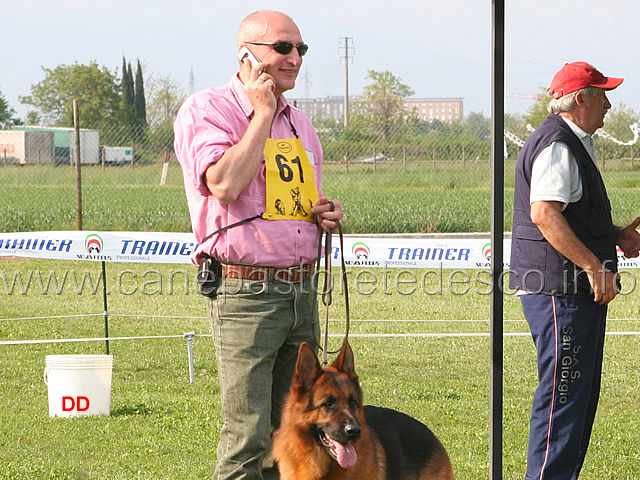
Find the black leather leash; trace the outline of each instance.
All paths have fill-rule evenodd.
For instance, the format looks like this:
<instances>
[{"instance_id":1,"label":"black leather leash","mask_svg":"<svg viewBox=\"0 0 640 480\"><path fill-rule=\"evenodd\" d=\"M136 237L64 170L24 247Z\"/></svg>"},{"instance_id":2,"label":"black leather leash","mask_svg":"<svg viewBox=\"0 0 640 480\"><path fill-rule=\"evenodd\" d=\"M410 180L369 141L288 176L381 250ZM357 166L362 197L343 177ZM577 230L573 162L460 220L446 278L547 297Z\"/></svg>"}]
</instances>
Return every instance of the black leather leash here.
<instances>
[{"instance_id":1,"label":"black leather leash","mask_svg":"<svg viewBox=\"0 0 640 480\"><path fill-rule=\"evenodd\" d=\"M200 244L203 244L215 235L216 235L225 231L242 225L250 222L256 219L261 218L262 214L257 215L253 216L234 223L221 228L215 231L203 238Z\"/></svg>"}]
</instances>

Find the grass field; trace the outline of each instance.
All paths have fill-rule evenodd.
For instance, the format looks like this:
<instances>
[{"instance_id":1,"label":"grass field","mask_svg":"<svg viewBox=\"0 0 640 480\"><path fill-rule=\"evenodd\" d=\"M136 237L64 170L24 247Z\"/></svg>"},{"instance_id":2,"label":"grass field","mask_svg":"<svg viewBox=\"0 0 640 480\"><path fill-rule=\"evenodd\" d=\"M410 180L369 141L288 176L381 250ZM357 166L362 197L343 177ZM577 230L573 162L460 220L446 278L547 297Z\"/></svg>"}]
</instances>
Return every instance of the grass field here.
<instances>
[{"instance_id":1,"label":"grass field","mask_svg":"<svg viewBox=\"0 0 640 480\"><path fill-rule=\"evenodd\" d=\"M189 266L169 265L152 266L161 273L152 284L145 274L149 266L134 264L107 264L110 337L174 335L178 338L111 341L110 348L114 358L111 416L78 418L49 418L46 387L42 379L46 354L105 353L105 342L0 345L0 479L210 479L215 465L215 449L221 425L215 362L203 298L196 294L192 284L168 282L180 270L194 280ZM402 410L424 421L437 433L449 451L458 480L477 480L489 477L489 401L490 389L489 296L478 294L457 295L446 287L439 295L428 295L421 291L406 296L394 290L364 294L351 287L351 341L367 402ZM50 339L99 338L104 334L102 294L100 288L80 294L71 276L59 291L44 291L37 282L18 284L16 274L25 280L29 272L39 272L44 279L52 272L60 279L67 271L79 278L86 274L98 282L100 263L4 259L0 261L0 321L0 335L2 341ZM582 479L640 479L640 420L636 414L640 395L637 336L618 335L607 338L603 391L591 445ZM526 335L504 337L504 415L503 479L523 478L530 404L535 384L535 353L516 298L505 297L505 333ZM634 294L617 298L611 308L608 332L640 331L640 319L640 307ZM343 297L336 294L330 310L330 334L342 335L345 327ZM188 383L187 345L181 334L192 331L201 335L194 340L196 384ZM448 336L392 337L397 334L485 334L481 336ZM64 316L60 318L14 320L18 318ZM341 339L331 337L331 347L337 347Z\"/></svg>"},{"instance_id":2,"label":"grass field","mask_svg":"<svg viewBox=\"0 0 640 480\"><path fill-rule=\"evenodd\" d=\"M204 300L195 292L192 268L174 265L152 265L162 276L145 277L148 267L140 264L107 264L110 337L172 336L176 338L111 341L114 369L111 416L70 419L48 417L47 390L42 378L46 354L104 353L104 342L0 345L0 479L211 479L215 463L215 449L221 425L217 377ZM370 295L351 290L351 339L367 402L406 411L428 424L448 448L458 480L488 479L490 382L489 296L472 292L463 296L446 289L442 295L385 293L380 289ZM345 233L469 232L490 230L490 168L486 162L466 165L388 164L353 166L347 174L343 165L326 165L323 184L326 195L341 200L347 216ZM0 258L0 341L91 338L104 336L102 290L79 290L73 280L88 275L97 286L100 263L5 259ZM97 167L83 168L83 224L85 230L191 231L180 169L172 162L166 185L160 187L161 165L101 169ZM635 411L640 398L638 336L614 334L607 339L603 391L591 445L581 479L640 479L640 422ZM74 170L68 167L7 167L0 167L0 217L5 232L76 229ZM535 352L517 299L505 296L503 463L503 479L522 479L525 466L529 410L535 384ZM639 214L636 173L608 163L604 175L613 205L615 223L626 224ZM640 304L635 293L617 298L610 309L609 333L640 332ZM200 335L194 340L196 384L188 382L187 345L181 334L192 331ZM342 299L338 294L331 309L330 333L340 335L345 329ZM505 227L510 228L514 166L508 164L505 179ZM46 289L46 280L52 273L59 278L70 273L62 290ZM171 283L177 270L184 271L189 283ZM31 284L24 283L30 274L38 273ZM417 337L400 337L396 334L413 334Z\"/></svg>"},{"instance_id":3,"label":"grass field","mask_svg":"<svg viewBox=\"0 0 640 480\"><path fill-rule=\"evenodd\" d=\"M454 164L439 163L434 167L431 163L379 164L374 171L371 165L360 165L346 173L344 165L334 164L326 166L323 178L324 193L331 198L340 200L346 213L345 233L483 232L490 231L491 185L489 162ZM127 231L191 231L180 166L172 161L165 186L160 186L162 164L155 164L136 167L110 167L103 171L99 166L86 166L82 171L83 226L84 230ZM68 166L34 166L22 167L0 167L0 217L3 223L3 231L76 230L76 215L75 171ZM614 222L625 225L640 214L637 204L638 173L608 161L604 176L613 206ZM504 215L505 229L510 230L512 213L513 163L507 163L505 170L505 196Z\"/></svg>"}]
</instances>

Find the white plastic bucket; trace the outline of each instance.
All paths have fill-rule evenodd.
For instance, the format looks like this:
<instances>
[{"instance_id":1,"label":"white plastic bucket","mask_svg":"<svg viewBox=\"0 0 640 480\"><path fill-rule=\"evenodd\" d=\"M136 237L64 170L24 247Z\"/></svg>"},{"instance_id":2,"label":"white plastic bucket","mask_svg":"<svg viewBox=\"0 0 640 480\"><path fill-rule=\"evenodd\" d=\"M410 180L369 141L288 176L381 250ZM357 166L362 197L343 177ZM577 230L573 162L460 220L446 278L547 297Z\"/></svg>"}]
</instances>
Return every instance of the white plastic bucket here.
<instances>
[{"instance_id":1,"label":"white plastic bucket","mask_svg":"<svg viewBox=\"0 0 640 480\"><path fill-rule=\"evenodd\" d=\"M110 415L110 409L113 355L48 355L46 359L46 367L44 373L44 380L48 387L49 416L71 417L95 415Z\"/></svg>"}]
</instances>

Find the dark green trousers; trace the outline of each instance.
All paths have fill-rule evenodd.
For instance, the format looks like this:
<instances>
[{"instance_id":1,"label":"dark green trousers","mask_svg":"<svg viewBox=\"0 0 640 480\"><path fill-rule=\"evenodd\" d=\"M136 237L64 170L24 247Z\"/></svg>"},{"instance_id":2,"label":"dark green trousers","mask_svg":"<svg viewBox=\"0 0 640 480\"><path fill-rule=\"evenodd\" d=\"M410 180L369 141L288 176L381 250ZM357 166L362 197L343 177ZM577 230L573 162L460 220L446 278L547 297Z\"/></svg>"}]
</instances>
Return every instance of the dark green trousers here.
<instances>
[{"instance_id":1,"label":"dark green trousers","mask_svg":"<svg viewBox=\"0 0 640 480\"><path fill-rule=\"evenodd\" d=\"M284 395L289 391L300 344L305 341L315 348L319 330L316 292L311 279L298 283L268 282L232 279L223 279L216 298L209 300L209 316L212 327L220 387L223 425L217 450L217 463L214 480L244 479L257 480L279 478L270 453L272 432L278 427Z\"/></svg>"}]
</instances>

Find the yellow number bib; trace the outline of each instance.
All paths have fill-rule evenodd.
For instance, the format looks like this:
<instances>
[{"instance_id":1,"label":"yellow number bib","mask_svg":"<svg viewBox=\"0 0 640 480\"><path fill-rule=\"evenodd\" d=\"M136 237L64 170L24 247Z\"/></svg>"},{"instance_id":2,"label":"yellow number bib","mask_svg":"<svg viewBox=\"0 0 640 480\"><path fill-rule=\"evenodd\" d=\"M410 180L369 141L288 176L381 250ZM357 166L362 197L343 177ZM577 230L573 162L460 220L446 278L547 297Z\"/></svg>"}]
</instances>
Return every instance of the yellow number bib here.
<instances>
[{"instance_id":1,"label":"yellow number bib","mask_svg":"<svg viewBox=\"0 0 640 480\"><path fill-rule=\"evenodd\" d=\"M266 208L263 218L271 220L304 220L314 222L314 217L311 212L311 207L318 200L319 196L315 182L315 173L300 139L267 139L264 150L266 170Z\"/></svg>"}]
</instances>

